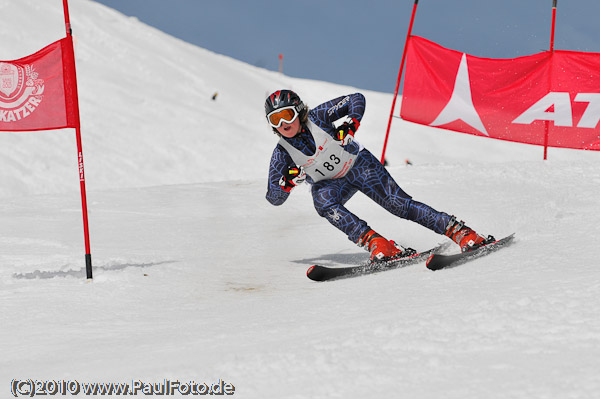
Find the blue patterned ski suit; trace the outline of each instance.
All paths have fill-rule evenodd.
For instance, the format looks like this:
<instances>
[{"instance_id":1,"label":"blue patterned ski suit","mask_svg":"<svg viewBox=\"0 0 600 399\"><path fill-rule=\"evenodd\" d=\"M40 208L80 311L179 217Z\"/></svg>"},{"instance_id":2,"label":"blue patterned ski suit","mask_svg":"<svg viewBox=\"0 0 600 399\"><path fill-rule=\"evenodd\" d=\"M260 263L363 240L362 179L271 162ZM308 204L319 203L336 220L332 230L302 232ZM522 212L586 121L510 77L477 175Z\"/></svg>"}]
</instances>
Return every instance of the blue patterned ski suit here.
<instances>
[{"instance_id":1,"label":"blue patterned ski suit","mask_svg":"<svg viewBox=\"0 0 600 399\"><path fill-rule=\"evenodd\" d=\"M343 206L359 190L394 215L418 223L439 234L443 235L451 217L445 213L437 211L427 205L414 200L400 188L382 164L367 150L354 141L345 147L346 151L358 156L353 166L343 178L323 180L315 183L307 176L307 180L312 186L312 196L317 213L347 235L352 242L357 243L362 234L370 230L369 225ZM357 93L337 98L324 103L309 111L309 120L333 137L335 133L334 121L346 116L357 119L360 123L365 109L365 99L362 94ZM282 205L290 194L282 189L277 182L290 165L294 165L292 158L279 143L274 150L271 158L266 198L272 205ZM306 155L313 155L316 150L314 140L306 125L302 125L301 130L295 137L285 140Z\"/></svg>"}]
</instances>

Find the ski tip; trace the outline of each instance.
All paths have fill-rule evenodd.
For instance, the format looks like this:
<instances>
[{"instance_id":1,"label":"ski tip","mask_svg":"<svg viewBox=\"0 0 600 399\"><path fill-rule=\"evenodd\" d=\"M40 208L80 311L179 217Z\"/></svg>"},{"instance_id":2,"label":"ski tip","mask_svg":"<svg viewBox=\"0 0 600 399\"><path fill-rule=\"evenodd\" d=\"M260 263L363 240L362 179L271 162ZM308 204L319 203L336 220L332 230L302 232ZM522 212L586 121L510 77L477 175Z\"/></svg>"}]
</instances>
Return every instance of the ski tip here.
<instances>
[{"instance_id":1,"label":"ski tip","mask_svg":"<svg viewBox=\"0 0 600 399\"><path fill-rule=\"evenodd\" d=\"M323 281L326 279L325 274L323 267L317 266L318 265L314 265L310 267L309 267L306 274L309 279L315 281Z\"/></svg>"},{"instance_id":2,"label":"ski tip","mask_svg":"<svg viewBox=\"0 0 600 399\"><path fill-rule=\"evenodd\" d=\"M428 267L432 259L433 259L435 254L432 254L427 258L426 265Z\"/></svg>"},{"instance_id":3,"label":"ski tip","mask_svg":"<svg viewBox=\"0 0 600 399\"><path fill-rule=\"evenodd\" d=\"M444 262L439 260L439 257L435 257L433 253L428 259L426 263L426 268L432 271L436 271L441 269L444 268Z\"/></svg>"},{"instance_id":4,"label":"ski tip","mask_svg":"<svg viewBox=\"0 0 600 399\"><path fill-rule=\"evenodd\" d=\"M428 258L426 262L426 268L432 271L436 271L442 268L444 266L441 266L439 261L439 257L436 257L436 254L431 254Z\"/></svg>"}]
</instances>

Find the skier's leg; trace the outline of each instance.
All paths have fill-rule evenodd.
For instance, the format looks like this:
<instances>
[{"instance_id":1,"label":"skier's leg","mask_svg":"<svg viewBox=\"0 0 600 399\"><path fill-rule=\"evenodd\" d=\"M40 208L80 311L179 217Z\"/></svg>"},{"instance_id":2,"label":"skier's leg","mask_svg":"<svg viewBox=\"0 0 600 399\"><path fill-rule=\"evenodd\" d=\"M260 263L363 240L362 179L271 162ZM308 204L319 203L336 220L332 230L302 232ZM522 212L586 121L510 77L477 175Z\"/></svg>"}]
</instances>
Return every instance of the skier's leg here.
<instances>
[{"instance_id":1,"label":"skier's leg","mask_svg":"<svg viewBox=\"0 0 600 399\"><path fill-rule=\"evenodd\" d=\"M396 256L407 250L386 239L371 229L366 222L359 218L343 206L348 200L357 190L343 178L342 179L330 180L319 182L313 185L312 191L315 208L320 216L324 217L333 225L347 235L349 240L370 252L372 261L376 259L380 260ZM410 251L415 252L411 248Z\"/></svg>"},{"instance_id":2,"label":"skier's leg","mask_svg":"<svg viewBox=\"0 0 600 399\"><path fill-rule=\"evenodd\" d=\"M347 178L351 183L366 195L385 209L396 216L413 221L439 234L444 234L452 217L444 212L440 212L425 204L414 200L401 189L382 164L367 150L362 150Z\"/></svg>"},{"instance_id":3,"label":"skier's leg","mask_svg":"<svg viewBox=\"0 0 600 399\"><path fill-rule=\"evenodd\" d=\"M356 243L361 235L370 229L365 221L359 218L343 206L347 201L357 190L357 189L346 183L344 178L332 180L323 180L312 185L312 193L314 205L316 210L319 215L325 218L334 226L347 235L349 240Z\"/></svg>"}]
</instances>

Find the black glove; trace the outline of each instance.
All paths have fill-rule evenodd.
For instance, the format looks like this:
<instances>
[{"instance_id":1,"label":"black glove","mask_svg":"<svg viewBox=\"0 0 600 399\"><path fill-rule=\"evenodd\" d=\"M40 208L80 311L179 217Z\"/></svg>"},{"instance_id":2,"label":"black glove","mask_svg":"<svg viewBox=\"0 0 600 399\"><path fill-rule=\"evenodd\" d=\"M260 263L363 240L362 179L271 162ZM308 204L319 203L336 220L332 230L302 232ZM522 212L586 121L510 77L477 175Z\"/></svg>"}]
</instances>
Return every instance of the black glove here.
<instances>
[{"instance_id":1,"label":"black glove","mask_svg":"<svg viewBox=\"0 0 600 399\"><path fill-rule=\"evenodd\" d=\"M295 165L290 165L281 177L279 181L279 184L284 191L289 192L295 187L300 184L304 182L306 178L306 174L303 168Z\"/></svg>"},{"instance_id":2,"label":"black glove","mask_svg":"<svg viewBox=\"0 0 600 399\"><path fill-rule=\"evenodd\" d=\"M353 118L348 118L348 120L341 125L336 129L336 134L334 138L341 146L345 146L349 144L353 141L354 135L360 125L360 123L357 119Z\"/></svg>"}]
</instances>

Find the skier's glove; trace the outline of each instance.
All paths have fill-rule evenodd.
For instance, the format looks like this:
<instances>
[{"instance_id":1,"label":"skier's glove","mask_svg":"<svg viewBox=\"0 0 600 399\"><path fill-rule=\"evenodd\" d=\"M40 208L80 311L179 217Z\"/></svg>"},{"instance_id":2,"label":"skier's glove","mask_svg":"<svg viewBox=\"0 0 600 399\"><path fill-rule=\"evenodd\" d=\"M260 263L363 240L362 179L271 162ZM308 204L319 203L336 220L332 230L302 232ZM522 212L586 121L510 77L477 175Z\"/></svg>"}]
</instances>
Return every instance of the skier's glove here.
<instances>
[{"instance_id":1,"label":"skier's glove","mask_svg":"<svg viewBox=\"0 0 600 399\"><path fill-rule=\"evenodd\" d=\"M336 129L335 139L341 146L345 146L349 144L353 141L354 135L360 125L360 123L357 119L353 118L348 118L348 120L341 125Z\"/></svg>"},{"instance_id":2,"label":"skier's glove","mask_svg":"<svg viewBox=\"0 0 600 399\"><path fill-rule=\"evenodd\" d=\"M300 184L304 182L306 178L306 174L303 168L295 165L290 165L281 177L279 181L279 184L284 191L289 192L295 187Z\"/></svg>"}]
</instances>

